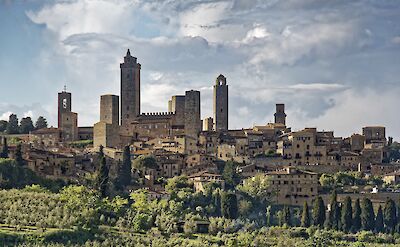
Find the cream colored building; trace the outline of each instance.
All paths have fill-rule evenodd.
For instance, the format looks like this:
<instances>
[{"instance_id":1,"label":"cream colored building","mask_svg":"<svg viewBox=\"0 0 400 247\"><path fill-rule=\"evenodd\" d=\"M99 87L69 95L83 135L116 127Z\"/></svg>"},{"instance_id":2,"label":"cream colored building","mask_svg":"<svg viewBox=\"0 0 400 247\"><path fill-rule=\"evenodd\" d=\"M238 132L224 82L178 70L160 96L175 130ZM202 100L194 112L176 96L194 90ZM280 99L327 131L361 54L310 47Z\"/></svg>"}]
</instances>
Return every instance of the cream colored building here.
<instances>
[{"instance_id":1,"label":"cream colored building","mask_svg":"<svg viewBox=\"0 0 400 247\"><path fill-rule=\"evenodd\" d=\"M272 195L273 201L278 204L285 205L294 205L299 206L303 205L304 201L307 201L309 205L311 204L313 199L318 195L318 186L319 188L318 174L316 173L305 171L301 171L293 167L286 167L286 168L276 171L266 173L268 177L270 184L270 188Z\"/></svg>"}]
</instances>

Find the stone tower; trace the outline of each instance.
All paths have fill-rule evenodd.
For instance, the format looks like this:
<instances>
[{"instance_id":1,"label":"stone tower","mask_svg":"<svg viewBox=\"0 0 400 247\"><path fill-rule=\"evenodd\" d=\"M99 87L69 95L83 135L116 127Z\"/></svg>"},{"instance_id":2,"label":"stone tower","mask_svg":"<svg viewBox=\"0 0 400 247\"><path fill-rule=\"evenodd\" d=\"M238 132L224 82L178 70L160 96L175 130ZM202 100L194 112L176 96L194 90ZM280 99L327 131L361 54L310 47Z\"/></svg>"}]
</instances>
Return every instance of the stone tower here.
<instances>
[{"instance_id":1,"label":"stone tower","mask_svg":"<svg viewBox=\"0 0 400 247\"><path fill-rule=\"evenodd\" d=\"M62 126L62 115L65 113L70 113L71 111L71 94L70 92L66 92L66 89L65 86L63 91L58 93L58 128L61 128Z\"/></svg>"},{"instance_id":2,"label":"stone tower","mask_svg":"<svg viewBox=\"0 0 400 247\"><path fill-rule=\"evenodd\" d=\"M185 135L188 136L197 137L202 128L201 124L200 103L200 91L189 90L191 91L185 91Z\"/></svg>"},{"instance_id":3,"label":"stone tower","mask_svg":"<svg viewBox=\"0 0 400 247\"><path fill-rule=\"evenodd\" d=\"M119 125L119 96L115 95L103 95L101 96L100 105L100 121L108 124Z\"/></svg>"},{"instance_id":4,"label":"stone tower","mask_svg":"<svg viewBox=\"0 0 400 247\"><path fill-rule=\"evenodd\" d=\"M214 130L219 131L223 131L228 130L228 86L226 83L226 79L222 74L217 77L216 82L214 86L214 100L213 104L214 118Z\"/></svg>"},{"instance_id":5,"label":"stone tower","mask_svg":"<svg viewBox=\"0 0 400 247\"><path fill-rule=\"evenodd\" d=\"M200 103L200 92L192 90L185 92L185 105L184 120L185 142L185 154L194 154L198 152L198 136L202 128L201 124Z\"/></svg>"},{"instance_id":6,"label":"stone tower","mask_svg":"<svg viewBox=\"0 0 400 247\"><path fill-rule=\"evenodd\" d=\"M129 48L124 58L124 62L120 64L121 74L121 125L126 126L130 125L136 118L140 113L140 73L141 65L137 61L136 57L131 56Z\"/></svg>"},{"instance_id":7,"label":"stone tower","mask_svg":"<svg viewBox=\"0 0 400 247\"><path fill-rule=\"evenodd\" d=\"M286 117L287 115L285 113L285 105L283 104L276 104L276 113L274 115L275 119L275 123L278 124L286 125Z\"/></svg>"}]
</instances>

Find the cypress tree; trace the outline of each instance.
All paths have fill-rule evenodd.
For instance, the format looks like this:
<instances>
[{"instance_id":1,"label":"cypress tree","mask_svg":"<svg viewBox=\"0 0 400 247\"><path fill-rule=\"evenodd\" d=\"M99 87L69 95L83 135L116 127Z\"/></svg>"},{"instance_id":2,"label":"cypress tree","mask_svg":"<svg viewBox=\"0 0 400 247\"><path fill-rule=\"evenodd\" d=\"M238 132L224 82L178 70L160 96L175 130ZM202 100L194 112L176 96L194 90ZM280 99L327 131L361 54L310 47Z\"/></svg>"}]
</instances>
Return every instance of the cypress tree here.
<instances>
[{"instance_id":1,"label":"cypress tree","mask_svg":"<svg viewBox=\"0 0 400 247\"><path fill-rule=\"evenodd\" d=\"M237 202L237 198L235 194L230 192L225 192L227 193L222 193L221 200L221 212L222 216L229 219L233 219L237 218L238 210Z\"/></svg>"},{"instance_id":2,"label":"cypress tree","mask_svg":"<svg viewBox=\"0 0 400 247\"><path fill-rule=\"evenodd\" d=\"M282 222L288 226L292 226L291 215L290 208L288 206L284 206L283 213L283 221L285 222Z\"/></svg>"},{"instance_id":3,"label":"cypress tree","mask_svg":"<svg viewBox=\"0 0 400 247\"><path fill-rule=\"evenodd\" d=\"M358 232L361 228L361 213L360 200L358 199L357 198L354 206L354 210L352 224L352 231L354 232Z\"/></svg>"},{"instance_id":4,"label":"cypress tree","mask_svg":"<svg viewBox=\"0 0 400 247\"><path fill-rule=\"evenodd\" d=\"M15 158L17 165L22 166L24 165L24 160L22 156L21 145L22 144L18 144L16 148Z\"/></svg>"},{"instance_id":5,"label":"cypress tree","mask_svg":"<svg viewBox=\"0 0 400 247\"><path fill-rule=\"evenodd\" d=\"M9 119L6 132L8 133L6 134L18 134L19 132L19 122L18 118L16 114L11 114L9 117Z\"/></svg>"},{"instance_id":6,"label":"cypress tree","mask_svg":"<svg viewBox=\"0 0 400 247\"><path fill-rule=\"evenodd\" d=\"M330 209L327 220L326 225L327 228L329 229L333 229L337 230L339 229L340 221L340 209L339 205L337 201L337 194L335 190L334 189L331 195L330 205Z\"/></svg>"},{"instance_id":7,"label":"cypress tree","mask_svg":"<svg viewBox=\"0 0 400 247\"><path fill-rule=\"evenodd\" d=\"M371 200L367 198L365 198L362 200L361 207L361 225L363 230L370 231L374 230L375 222L375 217Z\"/></svg>"},{"instance_id":8,"label":"cypress tree","mask_svg":"<svg viewBox=\"0 0 400 247\"><path fill-rule=\"evenodd\" d=\"M397 222L396 210L396 206L394 201L392 199L388 199L386 202L384 210L384 222L386 230L386 232L390 233L394 233Z\"/></svg>"},{"instance_id":9,"label":"cypress tree","mask_svg":"<svg viewBox=\"0 0 400 247\"><path fill-rule=\"evenodd\" d=\"M343 231L347 233L348 232L349 232L352 226L352 202L350 197L348 195L345 199L342 209L341 214L341 226Z\"/></svg>"},{"instance_id":10,"label":"cypress tree","mask_svg":"<svg viewBox=\"0 0 400 247\"><path fill-rule=\"evenodd\" d=\"M384 230L384 223L382 207L380 206L379 205L378 211L376 216L375 225L375 231L378 232L383 232Z\"/></svg>"},{"instance_id":11,"label":"cypress tree","mask_svg":"<svg viewBox=\"0 0 400 247\"><path fill-rule=\"evenodd\" d=\"M273 213L272 206L270 205L268 205L266 209L266 226L272 226L273 224Z\"/></svg>"},{"instance_id":12,"label":"cypress tree","mask_svg":"<svg viewBox=\"0 0 400 247\"><path fill-rule=\"evenodd\" d=\"M129 185L130 185L132 176L131 177L132 169L132 165L131 161L130 148L129 146L125 146L124 150L123 155L122 165L119 167L118 182L119 186L121 189Z\"/></svg>"},{"instance_id":13,"label":"cypress tree","mask_svg":"<svg viewBox=\"0 0 400 247\"><path fill-rule=\"evenodd\" d=\"M322 198L319 195L314 202L312 214L313 222L314 225L322 228L325 221L326 216L325 215L325 206Z\"/></svg>"},{"instance_id":14,"label":"cypress tree","mask_svg":"<svg viewBox=\"0 0 400 247\"><path fill-rule=\"evenodd\" d=\"M109 169L106 163L106 158L104 157L102 157L100 164L99 170L98 171L96 184L101 196L104 197L106 196L107 186L109 178Z\"/></svg>"},{"instance_id":15,"label":"cypress tree","mask_svg":"<svg viewBox=\"0 0 400 247\"><path fill-rule=\"evenodd\" d=\"M305 201L303 205L303 208L301 222L301 227L306 227L306 228L310 226L310 218L308 206L307 201Z\"/></svg>"},{"instance_id":16,"label":"cypress tree","mask_svg":"<svg viewBox=\"0 0 400 247\"><path fill-rule=\"evenodd\" d=\"M7 138L4 138L2 152L0 154L0 158L5 158L5 159L9 157L9 151L7 142Z\"/></svg>"}]
</instances>

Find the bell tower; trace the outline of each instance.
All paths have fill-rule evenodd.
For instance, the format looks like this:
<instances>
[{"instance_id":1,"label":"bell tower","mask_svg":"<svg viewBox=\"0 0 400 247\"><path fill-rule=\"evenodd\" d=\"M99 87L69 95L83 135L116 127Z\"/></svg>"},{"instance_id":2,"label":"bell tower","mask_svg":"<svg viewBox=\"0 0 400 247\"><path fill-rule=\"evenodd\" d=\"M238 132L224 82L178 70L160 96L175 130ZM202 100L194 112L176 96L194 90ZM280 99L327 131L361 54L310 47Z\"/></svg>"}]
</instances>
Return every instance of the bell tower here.
<instances>
[{"instance_id":1,"label":"bell tower","mask_svg":"<svg viewBox=\"0 0 400 247\"><path fill-rule=\"evenodd\" d=\"M62 118L62 114L71 112L71 93L66 91L66 87L65 85L63 91L58 93L58 128L61 128L62 126L62 122L61 124Z\"/></svg>"}]
</instances>

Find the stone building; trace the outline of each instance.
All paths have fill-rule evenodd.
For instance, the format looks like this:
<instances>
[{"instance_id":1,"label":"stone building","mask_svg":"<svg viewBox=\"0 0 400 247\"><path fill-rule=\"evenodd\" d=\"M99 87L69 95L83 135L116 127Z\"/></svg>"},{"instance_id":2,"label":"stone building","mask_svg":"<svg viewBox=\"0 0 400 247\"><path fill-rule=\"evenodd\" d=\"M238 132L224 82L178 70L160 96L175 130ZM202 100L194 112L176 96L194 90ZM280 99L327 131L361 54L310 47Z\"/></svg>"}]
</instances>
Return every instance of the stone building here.
<instances>
[{"instance_id":1,"label":"stone building","mask_svg":"<svg viewBox=\"0 0 400 247\"><path fill-rule=\"evenodd\" d=\"M276 104L276 113L274 114L275 120L275 124L281 124L285 126L286 126L286 116L287 116L285 112L285 105L283 104Z\"/></svg>"},{"instance_id":2,"label":"stone building","mask_svg":"<svg viewBox=\"0 0 400 247\"><path fill-rule=\"evenodd\" d=\"M287 159L290 160L289 165L309 165L326 164L326 154L327 156L326 146L322 145L317 145L316 138L317 132L315 128L307 128L303 130L296 132L292 132L282 137L282 140L278 141L277 146L277 153L281 155L283 159Z\"/></svg>"},{"instance_id":3,"label":"stone building","mask_svg":"<svg viewBox=\"0 0 400 247\"><path fill-rule=\"evenodd\" d=\"M217 77L216 82L214 86L214 100L213 104L214 118L215 121L214 126L214 130L217 131L224 131L228 130L228 86L226 82L226 78L221 74Z\"/></svg>"},{"instance_id":4,"label":"stone building","mask_svg":"<svg viewBox=\"0 0 400 247\"><path fill-rule=\"evenodd\" d=\"M366 144L377 143L381 143L384 145L386 144L386 140L385 127L381 126L369 126L362 128L363 136L365 136Z\"/></svg>"},{"instance_id":5,"label":"stone building","mask_svg":"<svg viewBox=\"0 0 400 247\"><path fill-rule=\"evenodd\" d=\"M109 147L116 147L120 145L119 130L120 132L119 125L119 97L115 95L102 95L100 98L100 121L94 125L94 147L100 147L98 146Z\"/></svg>"},{"instance_id":6,"label":"stone building","mask_svg":"<svg viewBox=\"0 0 400 247\"><path fill-rule=\"evenodd\" d=\"M202 126L203 126L202 130L205 131L212 131L213 129L213 119L212 117L208 117L202 120Z\"/></svg>"},{"instance_id":7,"label":"stone building","mask_svg":"<svg viewBox=\"0 0 400 247\"><path fill-rule=\"evenodd\" d=\"M212 182L218 184L223 190L225 187L225 182L220 174L212 173L206 171L202 171L197 173L196 173L189 176L189 181L192 181L196 192L204 192L205 188L205 185Z\"/></svg>"},{"instance_id":8,"label":"stone building","mask_svg":"<svg viewBox=\"0 0 400 247\"><path fill-rule=\"evenodd\" d=\"M32 170L45 177L50 178L65 178L72 177L76 175L75 159L73 155L68 154L64 154L47 151L34 149L28 152L28 156L27 159L28 163L28 167Z\"/></svg>"},{"instance_id":9,"label":"stone building","mask_svg":"<svg viewBox=\"0 0 400 247\"><path fill-rule=\"evenodd\" d=\"M62 141L62 134L61 130L57 128L52 127L50 128L44 128L30 132L30 142L36 147L51 147L58 146Z\"/></svg>"},{"instance_id":10,"label":"stone building","mask_svg":"<svg viewBox=\"0 0 400 247\"><path fill-rule=\"evenodd\" d=\"M275 203L284 205L302 206L305 200L310 205L312 201L318 194L318 189L319 185L318 178L318 174L313 172L303 171L296 169L292 167L287 167L280 170L266 173L268 180L270 184L270 190L272 195L272 199Z\"/></svg>"}]
</instances>

